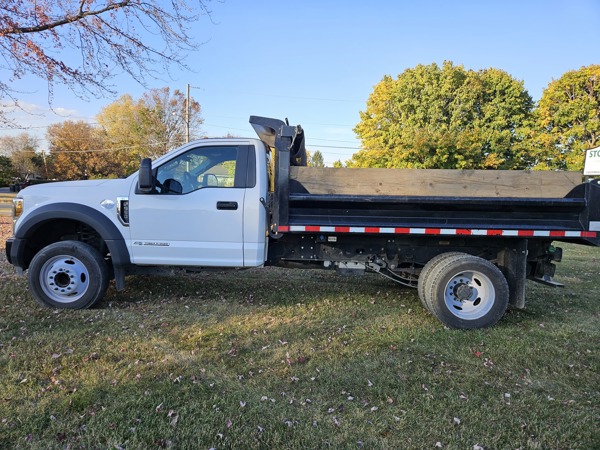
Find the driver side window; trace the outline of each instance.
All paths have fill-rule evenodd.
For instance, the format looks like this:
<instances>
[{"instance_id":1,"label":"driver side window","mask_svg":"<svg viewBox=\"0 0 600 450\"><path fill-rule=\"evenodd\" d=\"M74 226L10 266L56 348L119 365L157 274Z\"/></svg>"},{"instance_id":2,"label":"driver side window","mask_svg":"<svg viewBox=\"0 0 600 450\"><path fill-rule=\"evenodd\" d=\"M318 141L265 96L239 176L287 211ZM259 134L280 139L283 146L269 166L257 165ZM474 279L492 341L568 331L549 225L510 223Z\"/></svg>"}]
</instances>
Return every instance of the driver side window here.
<instances>
[{"instance_id":1,"label":"driver side window","mask_svg":"<svg viewBox=\"0 0 600 450\"><path fill-rule=\"evenodd\" d=\"M186 194L202 188L227 188L234 187L236 164L238 150L236 146L226 146L222 147L199 147L182 154L160 166L156 170L156 191L161 194Z\"/></svg>"}]
</instances>

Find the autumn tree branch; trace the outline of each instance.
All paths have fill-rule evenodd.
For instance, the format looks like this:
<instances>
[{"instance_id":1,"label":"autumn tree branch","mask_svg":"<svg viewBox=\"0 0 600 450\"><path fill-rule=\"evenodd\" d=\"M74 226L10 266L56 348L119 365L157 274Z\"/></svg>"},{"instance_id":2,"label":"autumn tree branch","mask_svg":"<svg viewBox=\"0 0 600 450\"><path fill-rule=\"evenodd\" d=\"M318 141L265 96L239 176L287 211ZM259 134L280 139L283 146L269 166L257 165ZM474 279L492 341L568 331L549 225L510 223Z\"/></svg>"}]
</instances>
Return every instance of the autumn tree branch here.
<instances>
[{"instance_id":1,"label":"autumn tree branch","mask_svg":"<svg viewBox=\"0 0 600 450\"><path fill-rule=\"evenodd\" d=\"M11 103L18 104L18 91L14 86L26 75L33 76L46 80L48 84L48 102L52 106L55 85L66 86L80 98L96 97L116 92L110 81L116 74L125 73L144 86L148 78L163 77L173 65L186 69L185 55L199 46L189 31L202 15L211 16L206 4L208 0L0 0L0 100L9 99ZM0 113L0 123L7 121ZM76 56L71 50L77 51L81 57Z\"/></svg>"},{"instance_id":2,"label":"autumn tree branch","mask_svg":"<svg viewBox=\"0 0 600 450\"><path fill-rule=\"evenodd\" d=\"M83 9L86 2L83 0L80 3L80 7L78 13L74 15L66 15L63 19L34 26L23 27L16 25L5 28L0 28L0 37L10 34L22 34L37 33L53 29L61 26L80 21L85 18L91 16L98 16L110 11L129 6L131 2L130 0L125 0L118 3L112 3L101 9L84 11Z\"/></svg>"}]
</instances>

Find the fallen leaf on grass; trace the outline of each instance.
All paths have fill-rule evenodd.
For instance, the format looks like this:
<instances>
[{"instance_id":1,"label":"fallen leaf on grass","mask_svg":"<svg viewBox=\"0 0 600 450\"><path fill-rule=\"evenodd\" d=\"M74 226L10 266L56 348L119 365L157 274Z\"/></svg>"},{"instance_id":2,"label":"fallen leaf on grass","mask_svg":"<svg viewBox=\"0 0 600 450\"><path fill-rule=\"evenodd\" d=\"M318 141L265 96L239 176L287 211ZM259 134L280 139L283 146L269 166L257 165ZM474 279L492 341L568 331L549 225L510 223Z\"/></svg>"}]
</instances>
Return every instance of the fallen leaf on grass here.
<instances>
[{"instance_id":1,"label":"fallen leaf on grass","mask_svg":"<svg viewBox=\"0 0 600 450\"><path fill-rule=\"evenodd\" d=\"M83 359L84 362L88 362L91 360L98 360L99 358L99 354L96 352L94 352L89 355L85 356Z\"/></svg>"},{"instance_id":2,"label":"fallen leaf on grass","mask_svg":"<svg viewBox=\"0 0 600 450\"><path fill-rule=\"evenodd\" d=\"M171 419L170 423L174 428L177 424L179 417L177 412L173 410L170 410L167 415L167 417Z\"/></svg>"}]
</instances>

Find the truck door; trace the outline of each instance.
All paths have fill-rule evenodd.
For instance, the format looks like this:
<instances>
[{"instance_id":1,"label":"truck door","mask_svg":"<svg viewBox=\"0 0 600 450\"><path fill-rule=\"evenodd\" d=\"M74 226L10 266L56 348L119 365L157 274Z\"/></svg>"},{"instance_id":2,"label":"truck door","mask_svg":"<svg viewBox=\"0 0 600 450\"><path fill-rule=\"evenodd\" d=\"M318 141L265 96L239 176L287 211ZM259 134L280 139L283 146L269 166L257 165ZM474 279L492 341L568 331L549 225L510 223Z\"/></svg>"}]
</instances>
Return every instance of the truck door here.
<instances>
[{"instance_id":1,"label":"truck door","mask_svg":"<svg viewBox=\"0 0 600 450\"><path fill-rule=\"evenodd\" d=\"M254 147L247 145L225 145L219 146L211 145L195 147L154 168L153 173L157 184L151 193L131 192L129 205L130 218L130 246L135 264L240 267L244 265L243 238L243 217L246 188L250 182L248 174L254 174L255 167L249 167L250 153L254 156Z\"/></svg>"}]
</instances>

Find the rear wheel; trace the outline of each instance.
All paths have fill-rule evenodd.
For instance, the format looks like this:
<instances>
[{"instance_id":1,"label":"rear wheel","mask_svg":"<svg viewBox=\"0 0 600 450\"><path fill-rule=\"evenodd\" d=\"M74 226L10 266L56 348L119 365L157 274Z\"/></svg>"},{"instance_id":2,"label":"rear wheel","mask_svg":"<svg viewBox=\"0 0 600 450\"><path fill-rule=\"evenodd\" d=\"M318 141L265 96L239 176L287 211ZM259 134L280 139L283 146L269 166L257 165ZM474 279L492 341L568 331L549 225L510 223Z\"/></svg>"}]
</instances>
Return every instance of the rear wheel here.
<instances>
[{"instance_id":1,"label":"rear wheel","mask_svg":"<svg viewBox=\"0 0 600 450\"><path fill-rule=\"evenodd\" d=\"M494 265L485 259L465 254L458 254L449 257L440 259L430 271L424 290L424 300L428 310L445 325L452 328L468 329L489 327L495 324L504 314L508 306L509 294L508 284L502 272Z\"/></svg>"},{"instance_id":2,"label":"rear wheel","mask_svg":"<svg viewBox=\"0 0 600 450\"><path fill-rule=\"evenodd\" d=\"M30 289L36 301L45 307L76 309L82 309L91 307L102 298L107 288L109 279L109 271L107 263L96 249L87 244L77 241L62 241L47 246L35 255L29 268L28 280Z\"/></svg>"}]
</instances>

